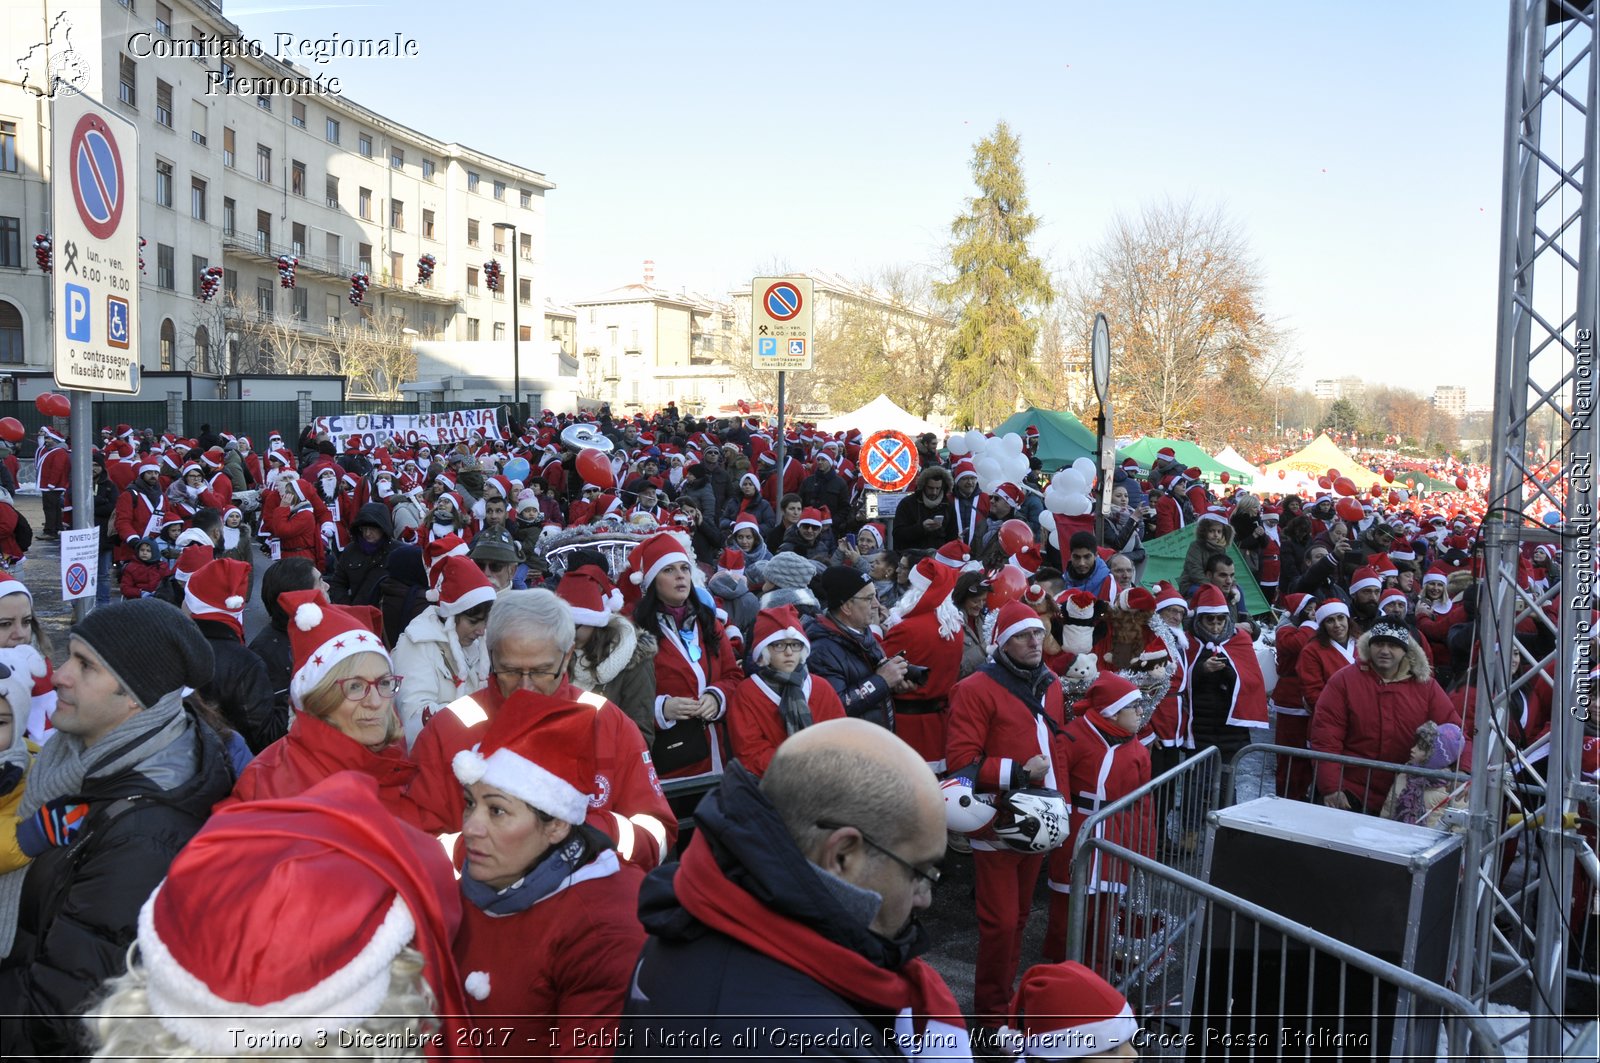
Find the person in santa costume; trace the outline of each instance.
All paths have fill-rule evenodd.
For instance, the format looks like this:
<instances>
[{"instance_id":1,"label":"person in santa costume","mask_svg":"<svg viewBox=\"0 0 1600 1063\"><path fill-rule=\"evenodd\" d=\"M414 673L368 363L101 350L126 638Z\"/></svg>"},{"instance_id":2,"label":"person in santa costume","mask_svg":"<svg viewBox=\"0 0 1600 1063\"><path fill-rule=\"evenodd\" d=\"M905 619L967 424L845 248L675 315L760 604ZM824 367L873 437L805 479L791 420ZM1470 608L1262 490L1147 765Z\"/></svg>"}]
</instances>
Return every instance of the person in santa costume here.
<instances>
[{"instance_id":1,"label":"person in santa costume","mask_svg":"<svg viewBox=\"0 0 1600 1063\"><path fill-rule=\"evenodd\" d=\"M1250 637L1235 626L1231 608L1220 590L1211 584L1202 584L1193 600L1189 648L1187 652L1188 694L1197 749L1218 746L1226 762L1250 741L1250 730L1268 727L1268 712L1265 685Z\"/></svg>"},{"instance_id":2,"label":"person in santa costume","mask_svg":"<svg viewBox=\"0 0 1600 1063\"><path fill-rule=\"evenodd\" d=\"M905 692L894 695L894 731L922 754L936 773L945 770L946 725L949 697L961 675L963 640L963 616L952 596L961 571L932 558L923 558L911 571L911 590L896 603L886 622L882 645L887 658L902 654L909 667L927 669L926 677Z\"/></svg>"},{"instance_id":3,"label":"person in santa costume","mask_svg":"<svg viewBox=\"0 0 1600 1063\"><path fill-rule=\"evenodd\" d=\"M1067 725L1060 681L1042 662L1044 625L1033 609L1017 600L1002 604L995 623L990 660L978 671L957 683L950 702L946 762L954 773L971 776L974 792L995 794L1030 786L1060 790L1052 761L1053 738ZM992 1030L1004 1021L1020 957L1021 943L1044 856L1014 851L982 835L972 837L979 933L973 1012L977 1023Z\"/></svg>"},{"instance_id":4,"label":"person in santa costume","mask_svg":"<svg viewBox=\"0 0 1600 1063\"><path fill-rule=\"evenodd\" d=\"M1416 627L1420 636L1427 639L1433 651L1433 660L1439 664L1441 682L1448 684L1454 678L1448 646L1450 628L1469 620L1464 598L1474 582L1467 574L1457 575L1442 561L1431 567L1423 576L1422 587L1415 612Z\"/></svg>"},{"instance_id":5,"label":"person in santa costume","mask_svg":"<svg viewBox=\"0 0 1600 1063\"><path fill-rule=\"evenodd\" d=\"M593 707L520 690L513 693L475 747L455 754L452 772L466 790L461 838L466 852L460 881L465 916L454 946L457 963L486 1055L574 1057L608 1057L632 970L645 937L636 912L643 871L620 860L610 836L586 822L598 779L595 714Z\"/></svg>"},{"instance_id":6,"label":"person in santa costume","mask_svg":"<svg viewBox=\"0 0 1600 1063\"><path fill-rule=\"evenodd\" d=\"M1152 771L1159 775L1181 763L1185 752L1194 749L1192 718L1187 697L1188 601L1170 581L1159 581L1153 585L1152 593L1155 603L1154 629L1167 647L1172 672L1166 693L1158 703L1148 724L1149 738L1140 737L1152 751Z\"/></svg>"},{"instance_id":7,"label":"person in santa costume","mask_svg":"<svg viewBox=\"0 0 1600 1063\"><path fill-rule=\"evenodd\" d=\"M575 624L575 650L570 667L570 680L576 687L599 694L621 708L638 728L647 746L655 740L655 657L660 647L656 636L640 631L622 611L624 597L598 565L583 565L565 570L555 591L571 608Z\"/></svg>"},{"instance_id":8,"label":"person in santa costume","mask_svg":"<svg viewBox=\"0 0 1600 1063\"><path fill-rule=\"evenodd\" d=\"M95 1059L279 1058L287 1051L328 1054L342 1041L341 1057L391 1059L471 1057L467 1005L450 947L463 913L448 861L432 838L388 816L371 777L343 771L296 795L233 805L214 814L178 855L137 916L137 943L126 973L106 983L108 993L84 1018Z\"/></svg>"},{"instance_id":9,"label":"person in santa costume","mask_svg":"<svg viewBox=\"0 0 1600 1063\"><path fill-rule=\"evenodd\" d=\"M918 754L889 731L861 719L818 722L784 741L760 782L736 762L696 809L696 832L680 860L649 875L640 894L639 914L649 936L629 987L617 1057L796 1054L801 1036L839 1058L896 1059L920 1043L923 1056L968 1060L972 1051L959 1007L939 973L918 957L930 942L916 915L930 906L946 847L945 809L939 785ZM754 1029L756 1042L741 1049L733 1039ZM772 1040L781 1028L788 1045ZM706 1051L713 1036L721 1047Z\"/></svg>"},{"instance_id":10,"label":"person in santa costume","mask_svg":"<svg viewBox=\"0 0 1600 1063\"><path fill-rule=\"evenodd\" d=\"M137 475L126 490L119 495L114 509L113 526L115 533L113 560L120 564L133 559L135 545L140 541L153 538L158 534L164 506L160 484L159 467L153 459L148 458L137 466Z\"/></svg>"},{"instance_id":11,"label":"person in santa costume","mask_svg":"<svg viewBox=\"0 0 1600 1063\"><path fill-rule=\"evenodd\" d=\"M1070 961L1035 965L1025 973L1010 1008L1010 1017L1003 1039L1025 1063L1076 1058L1091 1063L1139 1059L1135 1042L1141 1026L1124 995L1088 966Z\"/></svg>"},{"instance_id":12,"label":"person in santa costume","mask_svg":"<svg viewBox=\"0 0 1600 1063\"><path fill-rule=\"evenodd\" d=\"M1355 661L1355 639L1351 636L1348 605L1337 599L1330 599L1317 606L1312 614L1312 632L1305 641L1296 663L1301 700L1307 719L1307 734L1318 699L1331 676Z\"/></svg>"},{"instance_id":13,"label":"person in santa costume","mask_svg":"<svg viewBox=\"0 0 1600 1063\"><path fill-rule=\"evenodd\" d=\"M478 743L511 696L522 689L544 697L587 705L594 715L597 732L597 782L588 820L616 842L620 858L648 869L667 857L677 836L677 820L662 792L650 754L636 726L620 708L603 697L571 685L567 676L574 647L574 620L571 608L552 591L511 591L497 597L484 638L489 658L490 681L483 689L452 702L426 722L411 752L421 771L409 794L440 819L460 824L463 810L462 790L450 767L455 754Z\"/></svg>"},{"instance_id":14,"label":"person in santa costume","mask_svg":"<svg viewBox=\"0 0 1600 1063\"><path fill-rule=\"evenodd\" d=\"M244 742L250 753L258 753L287 733L288 720L276 707L273 688L265 663L244 644L243 610L253 577L251 564L227 558L215 558L199 569L183 587L182 612L193 619L212 650L214 665L211 680L197 688L193 697L219 715ZM236 768L249 758L235 759Z\"/></svg>"},{"instance_id":15,"label":"person in santa costume","mask_svg":"<svg viewBox=\"0 0 1600 1063\"><path fill-rule=\"evenodd\" d=\"M44 525L39 534L42 539L58 539L61 529L71 529L73 505L71 494L71 454L65 443L65 439L48 426L40 429L36 454L36 477L44 508Z\"/></svg>"},{"instance_id":16,"label":"person in santa costume","mask_svg":"<svg viewBox=\"0 0 1600 1063\"><path fill-rule=\"evenodd\" d=\"M262 527L277 540L281 557L304 557L313 561L319 569L325 568L325 549L320 531L322 524L330 519L326 508L316 496L308 490L302 478L285 476L277 481L277 489L265 492L262 498Z\"/></svg>"},{"instance_id":17,"label":"person in santa costume","mask_svg":"<svg viewBox=\"0 0 1600 1063\"><path fill-rule=\"evenodd\" d=\"M1062 792L1071 799L1071 836L1077 839L1089 817L1151 779L1151 754L1137 739L1142 719L1144 693L1125 677L1112 672L1100 671L1083 701L1074 706L1074 717L1054 743L1058 775L1067 783ZM1090 965L1100 969L1110 961L1110 940L1116 929L1116 908L1127 889L1127 868L1119 863L1109 865L1096 857L1091 865L1086 894L1076 899L1088 907L1084 953ZM1043 952L1046 962L1059 962L1065 958L1074 845L1070 843L1049 854L1050 907ZM1095 835L1153 857L1156 842L1152 800L1148 798L1138 806L1099 823Z\"/></svg>"},{"instance_id":18,"label":"person in santa costume","mask_svg":"<svg viewBox=\"0 0 1600 1063\"><path fill-rule=\"evenodd\" d=\"M317 589L285 591L278 602L290 619L289 632L296 667L290 685L292 717L287 735L262 751L241 773L231 795L216 806L220 809L237 803L296 796L338 772L357 771L375 780L383 807L398 819L433 834L455 829L455 820L436 814L409 797L407 789L418 776L418 767L405 755L402 727L393 705L401 683L377 631L376 609L332 606Z\"/></svg>"},{"instance_id":19,"label":"person in santa costume","mask_svg":"<svg viewBox=\"0 0 1600 1063\"><path fill-rule=\"evenodd\" d=\"M1306 749L1310 710L1305 704L1300 670L1301 654L1316 633L1317 625L1313 615L1316 603L1308 594L1292 593L1284 597L1285 615L1274 636L1274 651L1277 680L1269 699L1269 709L1275 724L1274 739L1276 744ZM1311 780L1311 764L1299 758L1278 757L1276 767L1278 796L1300 799L1308 797Z\"/></svg>"},{"instance_id":20,"label":"person in santa costume","mask_svg":"<svg viewBox=\"0 0 1600 1063\"><path fill-rule=\"evenodd\" d=\"M476 564L464 556L449 555L440 558L424 597L435 603L412 619L395 644L392 656L396 671L406 678L396 702L408 750L414 744L428 718L452 701L481 689L488 679L488 659L481 641L495 597L495 589Z\"/></svg>"},{"instance_id":21,"label":"person in santa costume","mask_svg":"<svg viewBox=\"0 0 1600 1063\"><path fill-rule=\"evenodd\" d=\"M763 775L780 745L790 736L816 723L845 717L845 711L831 685L811 677L805 664L811 646L798 613L791 605L761 610L756 619L750 659L757 669L737 686L728 710L727 721L732 755L757 779Z\"/></svg>"}]
</instances>

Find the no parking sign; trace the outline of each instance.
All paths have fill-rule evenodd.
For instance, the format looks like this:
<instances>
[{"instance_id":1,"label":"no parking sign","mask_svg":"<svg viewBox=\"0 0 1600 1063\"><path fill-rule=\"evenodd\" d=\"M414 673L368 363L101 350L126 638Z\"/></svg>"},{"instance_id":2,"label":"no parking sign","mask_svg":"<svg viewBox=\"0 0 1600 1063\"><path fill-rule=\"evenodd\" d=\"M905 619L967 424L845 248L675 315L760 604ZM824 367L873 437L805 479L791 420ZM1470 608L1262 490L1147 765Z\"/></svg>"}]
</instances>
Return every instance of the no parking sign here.
<instances>
[{"instance_id":1,"label":"no parking sign","mask_svg":"<svg viewBox=\"0 0 1600 1063\"><path fill-rule=\"evenodd\" d=\"M896 492L906 490L916 478L919 468L919 461L915 444L907 434L891 430L882 430L868 437L861 449L859 465L864 481L874 489L887 492Z\"/></svg>"},{"instance_id":2,"label":"no parking sign","mask_svg":"<svg viewBox=\"0 0 1600 1063\"><path fill-rule=\"evenodd\" d=\"M83 598L91 598L96 594L100 546L100 529L95 527L86 529L63 530L60 535L62 596L63 602Z\"/></svg>"}]
</instances>

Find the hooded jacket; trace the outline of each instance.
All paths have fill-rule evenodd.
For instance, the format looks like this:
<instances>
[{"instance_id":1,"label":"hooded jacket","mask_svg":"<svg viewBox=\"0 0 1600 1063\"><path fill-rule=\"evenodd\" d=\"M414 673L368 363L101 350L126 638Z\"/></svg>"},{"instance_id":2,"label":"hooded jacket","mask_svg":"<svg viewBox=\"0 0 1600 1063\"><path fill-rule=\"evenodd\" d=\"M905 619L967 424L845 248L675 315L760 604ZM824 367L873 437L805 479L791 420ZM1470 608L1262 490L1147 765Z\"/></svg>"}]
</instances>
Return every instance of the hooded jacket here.
<instances>
[{"instance_id":1,"label":"hooded jacket","mask_svg":"<svg viewBox=\"0 0 1600 1063\"><path fill-rule=\"evenodd\" d=\"M272 680L265 664L243 641L229 624L199 617L194 622L210 644L214 659L212 679L196 691L197 695L218 711L233 729L239 733L252 753L259 753L288 732L288 717L276 705Z\"/></svg>"},{"instance_id":2,"label":"hooded jacket","mask_svg":"<svg viewBox=\"0 0 1600 1063\"><path fill-rule=\"evenodd\" d=\"M328 574L329 595L333 604L375 606L380 605L382 584L386 576L386 564L394 543L392 516L386 504L379 502L369 502L359 509L351 527L351 544L340 551ZM361 530L366 527L376 527L384 536L371 554L362 549Z\"/></svg>"},{"instance_id":3,"label":"hooded jacket","mask_svg":"<svg viewBox=\"0 0 1600 1063\"><path fill-rule=\"evenodd\" d=\"M453 618L442 618L436 608L426 608L412 619L397 641L391 655L394 673L405 677L395 702L403 725L408 750L420 733L428 716L456 699L481 689L488 680L488 661L483 637L464 649L460 643Z\"/></svg>"},{"instance_id":4,"label":"hooded jacket","mask_svg":"<svg viewBox=\"0 0 1600 1063\"><path fill-rule=\"evenodd\" d=\"M655 690L654 657L659 647L654 635L640 631L628 618L612 614L603 633L597 631L593 638L602 638L610 644L607 654L592 667L584 650L574 651L570 671L570 680L573 685L603 696L623 710L639 729L647 746L655 740L654 706Z\"/></svg>"}]
</instances>

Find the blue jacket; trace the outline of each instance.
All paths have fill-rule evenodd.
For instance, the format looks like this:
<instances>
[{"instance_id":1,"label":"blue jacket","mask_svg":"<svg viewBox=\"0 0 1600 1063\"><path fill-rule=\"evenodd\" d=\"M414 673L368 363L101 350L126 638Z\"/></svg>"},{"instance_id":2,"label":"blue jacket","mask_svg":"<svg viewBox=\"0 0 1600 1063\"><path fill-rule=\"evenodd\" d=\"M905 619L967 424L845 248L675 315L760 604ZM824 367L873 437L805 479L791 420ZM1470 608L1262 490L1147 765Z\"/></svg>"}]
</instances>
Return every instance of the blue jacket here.
<instances>
[{"instance_id":1,"label":"blue jacket","mask_svg":"<svg viewBox=\"0 0 1600 1063\"><path fill-rule=\"evenodd\" d=\"M889 682L875 672L886 656L876 638L869 633L857 634L846 630L825 613L805 620L805 632L812 645L807 662L811 676L827 680L839 696L847 715L861 718L892 729L893 717L893 701Z\"/></svg>"},{"instance_id":2,"label":"blue jacket","mask_svg":"<svg viewBox=\"0 0 1600 1063\"><path fill-rule=\"evenodd\" d=\"M1093 594L1098 594L1104 581L1110 576L1109 569L1104 560L1097 557L1094 568L1088 576L1080 579L1076 577L1068 570L1063 573L1063 590L1085 590Z\"/></svg>"}]
</instances>

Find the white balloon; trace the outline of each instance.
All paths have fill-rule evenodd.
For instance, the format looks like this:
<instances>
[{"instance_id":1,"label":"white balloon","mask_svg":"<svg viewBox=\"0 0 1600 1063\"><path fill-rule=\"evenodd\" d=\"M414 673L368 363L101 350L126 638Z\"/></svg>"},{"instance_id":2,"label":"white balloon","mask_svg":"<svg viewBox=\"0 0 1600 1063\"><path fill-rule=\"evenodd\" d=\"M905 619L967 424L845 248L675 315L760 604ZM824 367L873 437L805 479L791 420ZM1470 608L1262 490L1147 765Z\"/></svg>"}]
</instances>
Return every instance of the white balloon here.
<instances>
[{"instance_id":1,"label":"white balloon","mask_svg":"<svg viewBox=\"0 0 1600 1063\"><path fill-rule=\"evenodd\" d=\"M1005 466L1005 471L1008 477L1020 483L1026 476L1031 466L1026 455L1019 454L1012 456Z\"/></svg>"},{"instance_id":2,"label":"white balloon","mask_svg":"<svg viewBox=\"0 0 1600 1063\"><path fill-rule=\"evenodd\" d=\"M1094 460L1087 456L1078 457L1072 464L1071 468L1084 478L1086 483L1093 483L1098 472Z\"/></svg>"},{"instance_id":3,"label":"white balloon","mask_svg":"<svg viewBox=\"0 0 1600 1063\"><path fill-rule=\"evenodd\" d=\"M1000 484L1004 482L1004 478L996 478L989 480L982 480L980 477L980 490L987 494L992 494L996 491Z\"/></svg>"},{"instance_id":4,"label":"white balloon","mask_svg":"<svg viewBox=\"0 0 1600 1063\"><path fill-rule=\"evenodd\" d=\"M1016 433L1008 433L1000 439L1004 447L1009 451L1013 453L1021 453L1023 449L1023 441L1020 435Z\"/></svg>"},{"instance_id":5,"label":"white balloon","mask_svg":"<svg viewBox=\"0 0 1600 1063\"><path fill-rule=\"evenodd\" d=\"M984 456L975 462L974 467L979 476L981 482L988 482L999 478L1003 475L1003 471L996 459L990 456Z\"/></svg>"},{"instance_id":6,"label":"white balloon","mask_svg":"<svg viewBox=\"0 0 1600 1063\"><path fill-rule=\"evenodd\" d=\"M1081 516L1087 514L1090 509L1090 502L1086 494L1069 494L1065 501L1065 507L1061 512L1068 516Z\"/></svg>"},{"instance_id":7,"label":"white balloon","mask_svg":"<svg viewBox=\"0 0 1600 1063\"><path fill-rule=\"evenodd\" d=\"M1067 514L1068 499L1076 497L1065 491L1046 492L1045 501L1046 508L1050 513Z\"/></svg>"},{"instance_id":8,"label":"white balloon","mask_svg":"<svg viewBox=\"0 0 1600 1063\"><path fill-rule=\"evenodd\" d=\"M975 456L983 454L989 441L987 436L979 430L973 429L964 434L969 453Z\"/></svg>"},{"instance_id":9,"label":"white balloon","mask_svg":"<svg viewBox=\"0 0 1600 1063\"><path fill-rule=\"evenodd\" d=\"M1052 481L1052 486L1059 485L1060 489L1070 494L1081 494L1087 491L1088 485L1084 478L1074 469L1067 468L1060 471Z\"/></svg>"},{"instance_id":10,"label":"white balloon","mask_svg":"<svg viewBox=\"0 0 1600 1063\"><path fill-rule=\"evenodd\" d=\"M958 457L970 453L971 449L967 442L966 433L957 433L952 435L947 439L946 446L950 455Z\"/></svg>"},{"instance_id":11,"label":"white balloon","mask_svg":"<svg viewBox=\"0 0 1600 1063\"><path fill-rule=\"evenodd\" d=\"M1059 530L1054 521L1049 521L1044 526L1044 539L1049 546L1059 549L1060 540L1059 537Z\"/></svg>"}]
</instances>

